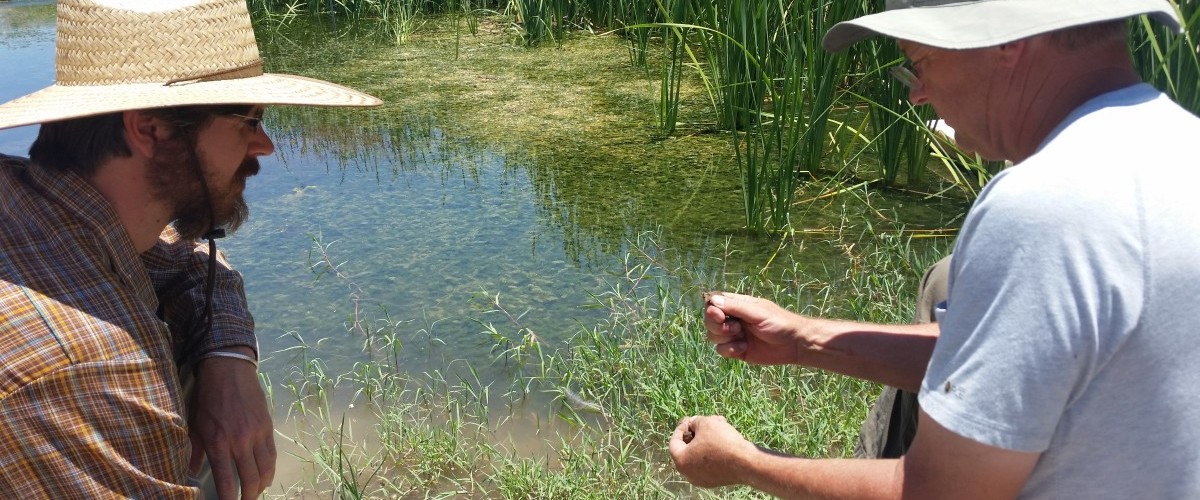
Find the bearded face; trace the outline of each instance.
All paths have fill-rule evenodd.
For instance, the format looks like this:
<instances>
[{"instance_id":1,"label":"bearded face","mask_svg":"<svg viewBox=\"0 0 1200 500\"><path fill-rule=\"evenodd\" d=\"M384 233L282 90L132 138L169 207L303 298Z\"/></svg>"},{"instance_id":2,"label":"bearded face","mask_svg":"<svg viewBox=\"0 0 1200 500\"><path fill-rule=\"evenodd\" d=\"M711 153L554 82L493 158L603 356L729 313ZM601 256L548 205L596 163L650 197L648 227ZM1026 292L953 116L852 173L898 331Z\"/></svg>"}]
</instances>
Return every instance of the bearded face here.
<instances>
[{"instance_id":1,"label":"bearded face","mask_svg":"<svg viewBox=\"0 0 1200 500\"><path fill-rule=\"evenodd\" d=\"M243 196L246 179L258 173L260 166L255 158L248 158L241 163L231 179L221 179L216 176L215 170L193 144L177 137L157 144L148 173L150 186L156 199L170 200L173 210L173 225L184 239L198 239L213 228L223 227L231 234L248 218L249 210ZM201 179L202 174L207 185L207 193Z\"/></svg>"}]
</instances>

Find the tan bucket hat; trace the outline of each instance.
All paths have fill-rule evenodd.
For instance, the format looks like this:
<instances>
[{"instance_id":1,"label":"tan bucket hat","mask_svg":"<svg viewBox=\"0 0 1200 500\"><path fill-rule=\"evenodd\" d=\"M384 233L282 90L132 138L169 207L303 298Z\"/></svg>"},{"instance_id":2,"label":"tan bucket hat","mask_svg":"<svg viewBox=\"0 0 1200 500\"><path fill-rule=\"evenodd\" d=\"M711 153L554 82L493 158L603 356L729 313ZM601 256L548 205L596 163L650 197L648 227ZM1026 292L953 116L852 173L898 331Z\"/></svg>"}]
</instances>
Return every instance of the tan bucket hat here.
<instances>
[{"instance_id":1,"label":"tan bucket hat","mask_svg":"<svg viewBox=\"0 0 1200 500\"><path fill-rule=\"evenodd\" d=\"M822 47L833 53L872 36L881 35L946 49L967 49L994 46L1036 35L1070 27L1146 14L1178 33L1182 29L1176 10L1168 0L887 0L885 11L836 24L825 34Z\"/></svg>"},{"instance_id":2,"label":"tan bucket hat","mask_svg":"<svg viewBox=\"0 0 1200 500\"><path fill-rule=\"evenodd\" d=\"M134 109L201 104L268 104L333 106L379 106L382 101L370 95L332 83L294 75L264 73L245 0L60 0L57 4L56 81L51 86L0 105L0 129Z\"/></svg>"}]
</instances>

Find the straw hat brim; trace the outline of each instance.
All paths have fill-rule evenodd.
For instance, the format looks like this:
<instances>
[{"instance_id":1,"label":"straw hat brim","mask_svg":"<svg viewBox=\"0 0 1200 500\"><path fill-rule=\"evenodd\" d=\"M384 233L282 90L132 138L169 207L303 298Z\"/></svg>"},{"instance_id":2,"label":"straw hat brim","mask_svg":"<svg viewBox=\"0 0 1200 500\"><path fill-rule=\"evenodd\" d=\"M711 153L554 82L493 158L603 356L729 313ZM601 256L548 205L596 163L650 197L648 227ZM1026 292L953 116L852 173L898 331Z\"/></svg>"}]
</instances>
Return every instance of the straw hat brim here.
<instances>
[{"instance_id":1,"label":"straw hat brim","mask_svg":"<svg viewBox=\"0 0 1200 500\"><path fill-rule=\"evenodd\" d=\"M382 101L372 96L337 84L295 75L267 73L251 77L164 85L160 83L131 83L116 85L85 86L56 84L0 105L0 129L78 118L127 110L189 105L232 104L327 106L365 107L382 105Z\"/></svg>"}]
</instances>

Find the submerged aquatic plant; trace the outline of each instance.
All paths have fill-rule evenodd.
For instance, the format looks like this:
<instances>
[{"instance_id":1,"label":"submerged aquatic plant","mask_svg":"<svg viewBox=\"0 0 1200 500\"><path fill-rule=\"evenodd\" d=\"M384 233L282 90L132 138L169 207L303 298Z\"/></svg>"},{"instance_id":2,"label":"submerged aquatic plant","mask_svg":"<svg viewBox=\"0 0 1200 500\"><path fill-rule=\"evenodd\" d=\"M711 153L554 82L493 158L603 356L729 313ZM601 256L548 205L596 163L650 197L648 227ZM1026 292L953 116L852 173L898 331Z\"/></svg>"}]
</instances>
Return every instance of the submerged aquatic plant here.
<instances>
[{"instance_id":1,"label":"submerged aquatic plant","mask_svg":"<svg viewBox=\"0 0 1200 500\"><path fill-rule=\"evenodd\" d=\"M348 374L334 375L323 372L320 364L302 363L286 385L298 396L320 386L322 403L293 406L283 437L295 446L298 458L312 467L305 483L287 486L286 496L325 495L346 499L386 497L591 498L674 498L681 494L705 498L757 498L757 494L744 488L713 492L688 486L674 473L663 446L678 417L694 414L725 414L749 439L774 449L811 456L843 456L848 454L876 386L839 375L795 367L763 367L721 359L705 339L700 313L700 288L758 293L803 313L877 321L905 321L921 270L945 252L944 245L928 245L906 232L832 233L824 243L840 248L853 264L842 275L811 274L796 262L776 261L779 273L728 275L722 262L714 262L713 271L673 267L662 257L671 251L658 247L661 235L646 233L630 242L625 268L594 294L594 305L608 313L597 325L578 325L577 333L563 346L550 346L504 306L499 295L484 293L487 308L478 321L494 355L491 365L473 365L461 360L463 346L439 367L417 372L365 351ZM518 445L507 432L533 425L531 437ZM337 262L318 238L313 244L323 261ZM406 336L406 323L395 323L390 342ZM481 373L485 370L510 376L487 383Z\"/></svg>"}]
</instances>

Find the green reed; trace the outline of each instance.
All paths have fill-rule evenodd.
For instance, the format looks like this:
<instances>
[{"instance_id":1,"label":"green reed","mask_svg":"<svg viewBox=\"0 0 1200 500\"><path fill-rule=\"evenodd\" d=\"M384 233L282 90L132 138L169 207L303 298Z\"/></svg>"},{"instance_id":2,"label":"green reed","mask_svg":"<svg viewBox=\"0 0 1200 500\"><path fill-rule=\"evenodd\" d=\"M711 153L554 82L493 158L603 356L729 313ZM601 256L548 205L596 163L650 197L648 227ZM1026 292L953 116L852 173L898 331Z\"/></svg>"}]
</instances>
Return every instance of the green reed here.
<instances>
[{"instance_id":1,"label":"green reed","mask_svg":"<svg viewBox=\"0 0 1200 500\"><path fill-rule=\"evenodd\" d=\"M1194 113L1200 116L1200 44L1200 0L1172 0L1186 26L1182 35L1170 32L1146 19L1135 20L1132 24L1130 43L1136 66L1145 79L1170 96L1177 102Z\"/></svg>"},{"instance_id":2,"label":"green reed","mask_svg":"<svg viewBox=\"0 0 1200 500\"><path fill-rule=\"evenodd\" d=\"M657 6L663 20L662 24L647 24L654 16L649 14L640 17L647 23L638 24L636 28L626 30L631 39L631 51L635 64L646 65L646 46L653 31L660 31L664 49L663 61L660 67L658 109L656 110L657 128L662 135L670 135L677 129L682 87L688 72L684 63L695 63L695 56L689 45L692 27L678 23L677 20L692 18L689 6L693 3L682 0L658 0Z\"/></svg>"},{"instance_id":3,"label":"green reed","mask_svg":"<svg viewBox=\"0 0 1200 500\"><path fill-rule=\"evenodd\" d=\"M564 0L513 0L508 3L506 12L512 15L519 34L526 45L536 45L543 42L554 42L563 36L566 28L564 24L568 2Z\"/></svg>"},{"instance_id":4,"label":"green reed","mask_svg":"<svg viewBox=\"0 0 1200 500\"><path fill-rule=\"evenodd\" d=\"M462 15L467 18L468 26L473 27L478 13L510 5L507 1L502 3L491 0L248 0L248 6L257 24L272 26L278 28L300 22L329 32L334 36L341 36L345 34L364 35L382 42L393 44L403 44L423 24L423 17L433 14Z\"/></svg>"},{"instance_id":5,"label":"green reed","mask_svg":"<svg viewBox=\"0 0 1200 500\"><path fill-rule=\"evenodd\" d=\"M909 183L918 180L929 158L928 136L926 125L932 114L928 106L919 108L913 106L907 101L908 88L886 74L887 66L903 62L903 57L896 44L889 42L871 41L859 47L862 60L877 64L860 79L861 94L856 97L867 104L871 128L876 134L871 142L873 143L882 181L885 186L895 186L900 172L906 172Z\"/></svg>"},{"instance_id":6,"label":"green reed","mask_svg":"<svg viewBox=\"0 0 1200 500\"><path fill-rule=\"evenodd\" d=\"M742 179L743 206L748 227L755 230L779 230L788 226L793 195L806 172L855 172L843 145L834 143L829 120L834 109L865 110L871 119L851 132L871 147L881 186L895 186L902 177L907 183L919 182L934 152L934 169L972 196L1003 165L960 153L927 127L934 114L928 107L914 108L907 103L906 89L887 78L884 68L902 57L892 41L878 40L856 46L848 55L826 53L819 46L820 39L833 23L882 9L882 1L844 2L729 1L692 3L693 20L672 16L672 22L691 27L692 37L680 39L693 43L705 57L698 63L693 53L670 46L661 82L659 131L671 133L670 110L678 108L679 93L672 90L670 77L681 64L690 64L703 72L699 79L713 98L717 126L731 132ZM1200 22L1200 0L1184 0L1177 3L1187 28L1182 36L1169 33L1144 19L1135 21L1131 44L1140 71L1147 79L1189 109L1200 113L1200 56L1196 44ZM842 151L841 157L829 155L831 148Z\"/></svg>"},{"instance_id":7,"label":"green reed","mask_svg":"<svg viewBox=\"0 0 1200 500\"><path fill-rule=\"evenodd\" d=\"M717 123L730 131L742 176L747 225L753 230L782 229L788 226L795 191L802 172L822 169L827 149L827 132L831 112L837 104L847 60L824 51L820 46L821 35L835 22L856 16L862 7L854 3L825 1L795 2L749 0L744 2L729 2L727 11L714 8L706 11L719 34L705 42L704 52L719 54L709 59L710 72L720 98Z\"/></svg>"}]
</instances>

